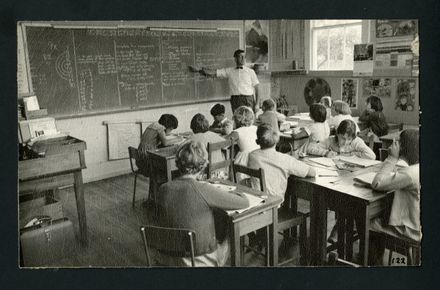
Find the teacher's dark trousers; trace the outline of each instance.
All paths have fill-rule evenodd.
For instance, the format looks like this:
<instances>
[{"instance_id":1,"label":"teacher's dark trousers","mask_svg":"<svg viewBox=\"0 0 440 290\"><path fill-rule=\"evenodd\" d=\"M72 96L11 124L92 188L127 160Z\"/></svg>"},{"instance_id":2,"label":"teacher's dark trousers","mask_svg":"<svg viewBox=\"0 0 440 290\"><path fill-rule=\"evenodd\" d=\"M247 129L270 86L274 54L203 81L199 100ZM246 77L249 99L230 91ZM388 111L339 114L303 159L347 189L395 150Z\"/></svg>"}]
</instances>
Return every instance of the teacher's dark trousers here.
<instances>
[{"instance_id":1,"label":"teacher's dark trousers","mask_svg":"<svg viewBox=\"0 0 440 290\"><path fill-rule=\"evenodd\" d=\"M241 106L247 106L251 108L254 111L255 104L254 97L253 95L232 95L231 98L231 103L232 113L234 113L237 108Z\"/></svg>"}]
</instances>

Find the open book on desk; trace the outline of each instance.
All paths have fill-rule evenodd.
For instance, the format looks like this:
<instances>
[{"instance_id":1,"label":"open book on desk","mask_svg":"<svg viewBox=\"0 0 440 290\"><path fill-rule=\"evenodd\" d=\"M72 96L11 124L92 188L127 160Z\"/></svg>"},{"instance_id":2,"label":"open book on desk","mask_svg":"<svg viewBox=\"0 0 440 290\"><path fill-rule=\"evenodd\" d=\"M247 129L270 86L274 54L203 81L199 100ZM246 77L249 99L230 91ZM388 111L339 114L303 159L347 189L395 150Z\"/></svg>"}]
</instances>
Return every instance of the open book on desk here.
<instances>
[{"instance_id":1,"label":"open book on desk","mask_svg":"<svg viewBox=\"0 0 440 290\"><path fill-rule=\"evenodd\" d=\"M227 215L231 215L235 213L241 213L252 208L260 205L265 202L265 199L260 197L259 197L249 194L243 192L239 192L245 195L249 202L249 206L246 208L235 210L231 210L225 211L229 214ZM234 191L230 191L230 193L234 194Z\"/></svg>"},{"instance_id":2,"label":"open book on desk","mask_svg":"<svg viewBox=\"0 0 440 290\"><path fill-rule=\"evenodd\" d=\"M372 160L360 158L356 156L341 156L340 155L339 160L349 164L355 165L364 168L369 167L381 163L381 161L376 160Z\"/></svg>"},{"instance_id":3,"label":"open book on desk","mask_svg":"<svg viewBox=\"0 0 440 290\"><path fill-rule=\"evenodd\" d=\"M330 167L334 168L335 166L335 164L331 158L323 157L318 157L316 158L309 158L308 160L312 162L326 167Z\"/></svg>"}]
</instances>

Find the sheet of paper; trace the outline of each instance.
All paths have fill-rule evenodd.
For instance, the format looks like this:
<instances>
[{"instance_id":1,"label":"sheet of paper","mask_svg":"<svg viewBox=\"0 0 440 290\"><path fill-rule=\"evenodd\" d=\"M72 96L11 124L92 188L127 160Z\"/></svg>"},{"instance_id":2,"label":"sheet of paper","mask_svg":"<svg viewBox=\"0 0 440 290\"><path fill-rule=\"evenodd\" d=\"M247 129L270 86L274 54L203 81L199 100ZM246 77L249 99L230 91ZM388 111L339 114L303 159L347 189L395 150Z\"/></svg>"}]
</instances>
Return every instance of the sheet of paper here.
<instances>
[{"instance_id":1,"label":"sheet of paper","mask_svg":"<svg viewBox=\"0 0 440 290\"><path fill-rule=\"evenodd\" d=\"M354 181L361 182L361 183L371 185L373 180L377 173L375 172L367 172L369 173L362 174L357 176L353 178Z\"/></svg>"},{"instance_id":2,"label":"sheet of paper","mask_svg":"<svg viewBox=\"0 0 440 290\"><path fill-rule=\"evenodd\" d=\"M381 162L381 161L376 160L372 160L360 158L356 156L341 156L340 155L339 160L347 163L356 165L362 167L367 167L382 163Z\"/></svg>"},{"instance_id":3,"label":"sheet of paper","mask_svg":"<svg viewBox=\"0 0 440 290\"><path fill-rule=\"evenodd\" d=\"M329 167L334 167L335 165L335 164L331 158L323 157L320 157L316 158L311 158L308 160L318 164Z\"/></svg>"},{"instance_id":4,"label":"sheet of paper","mask_svg":"<svg viewBox=\"0 0 440 290\"><path fill-rule=\"evenodd\" d=\"M243 209L237 210L231 210L227 211L228 215L230 215L236 213L241 213L243 212L259 205L262 203L264 203L265 199L249 194L241 192L247 197L247 198L249 202L249 207Z\"/></svg>"},{"instance_id":5,"label":"sheet of paper","mask_svg":"<svg viewBox=\"0 0 440 290\"><path fill-rule=\"evenodd\" d=\"M331 170L325 169L321 167L314 167L315 170L318 177L335 177L339 176L338 172L334 170Z\"/></svg>"}]
</instances>

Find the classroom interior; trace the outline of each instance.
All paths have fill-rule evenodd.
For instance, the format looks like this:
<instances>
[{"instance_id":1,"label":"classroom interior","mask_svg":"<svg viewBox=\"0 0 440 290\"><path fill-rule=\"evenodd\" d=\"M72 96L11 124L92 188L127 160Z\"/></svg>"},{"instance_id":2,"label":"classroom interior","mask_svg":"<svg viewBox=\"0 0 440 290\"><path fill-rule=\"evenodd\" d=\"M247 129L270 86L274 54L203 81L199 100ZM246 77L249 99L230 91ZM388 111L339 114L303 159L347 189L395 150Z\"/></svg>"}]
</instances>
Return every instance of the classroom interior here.
<instances>
[{"instance_id":1,"label":"classroom interior","mask_svg":"<svg viewBox=\"0 0 440 290\"><path fill-rule=\"evenodd\" d=\"M52 79L41 80L46 67L41 70L33 66L36 56L45 54L38 45L32 46L31 29L61 30L64 38L57 45L70 41L70 33L75 38L77 30L94 30L103 35L109 30L147 30L150 34L168 32L169 47L184 45L180 42L172 43L173 37L183 39L186 33L216 34L216 41L221 41L226 33L232 35L225 54L230 56L224 63L233 61L232 55L235 49L241 48L248 52L249 47L246 36L256 20L178 20L172 21L85 21L19 22L17 26L17 62L18 98L19 102L31 95L36 95L41 108L48 108L43 117L54 117L56 124L56 129L85 143L80 149L80 159L85 165L74 178L70 185L52 187L49 194L41 183L26 186L21 184L20 171L27 171L26 165L19 164L19 190L26 189L25 194L19 193L19 209L18 224L27 206L36 206L36 200L49 196L61 202L63 215L72 222L75 242L72 252L31 265L35 267L148 267L142 237L138 228L154 221L154 209L147 202L151 180L142 176L135 177L128 156L128 145L137 148L141 134L149 124L158 120L162 114L172 114L178 119L179 125L175 132L189 132L192 117L198 113L203 113L210 123L214 122L209 110L218 102L226 107L225 115L229 120L233 119L228 91L224 83L211 84L210 96L205 98L198 95L201 91L197 85L190 91L174 89L175 98L169 102L150 104L145 99L141 105L125 104L107 105L90 105L90 99L82 103L80 90L74 89L74 94L51 85ZM282 97L287 101L286 112L290 115L310 112L305 95L311 80L325 80L325 91L330 95L333 101L342 99L345 80L355 80L355 105L351 108L352 116L357 117L366 109L366 100L373 87L380 96L387 122L391 124L402 124L401 129L419 129L419 94L418 57L409 48L416 37L417 29L404 37L383 37L377 26L394 29L394 24L383 23L379 20L353 20L348 25L342 20L337 24L308 20L275 19L259 21L258 26L267 36L267 54L265 59L248 65L254 69L259 80L258 93L262 101L271 98L278 101ZM334 58L334 63L349 61L350 65L332 69L330 59L325 69L313 49L317 44L317 37L332 34L332 29L345 31L351 27L358 34L358 44L372 44L374 48L370 67L363 71L357 71L352 68L353 51L346 40L328 38L328 44L324 45L327 57ZM294 232L294 242L285 247L277 249L278 262L294 257L282 266L328 266L327 252L319 264L301 263L299 233ZM267 266L266 255L243 249L239 266L256 267ZM404 110L397 108L400 102L398 88L401 82L415 84L408 99L412 107ZM62 65L67 71L78 70L77 63L60 64L53 59L58 75L46 73L46 78L62 76ZM363 264L358 259L365 247L358 239L353 242L354 255L346 258L355 264ZM326 210L325 217L326 228L322 230L327 236L335 223L335 211ZM93 81L99 83L98 72L90 69L92 82L88 83L87 74L82 80L86 83L82 87L93 91ZM180 50L182 63L177 63L184 76L193 80L199 77L186 72L184 51ZM90 49L99 42L93 37L84 37L79 48ZM78 219L79 205L76 191L80 186L83 193L83 208L84 219ZM162 100L167 89L162 76L155 73L148 81L162 81L162 85L154 93L162 91ZM305 212L310 211L310 201L298 198L297 210ZM391 266L402 266L406 256L395 252ZM56 91L53 97L38 96L39 90L51 94L51 90L40 89L44 84ZM311 228L310 219L307 219L306 234L309 238L307 243L322 243L310 240ZM332 45L342 45L345 50L332 56ZM106 97L97 95L108 91L103 89L92 92L97 102ZM79 108L74 109L71 96L80 97ZM17 264L26 268L21 251L17 256ZM136 196L133 208L132 203L134 182L136 182ZM21 126L19 126L20 143L25 143ZM205 43L201 47L211 52L216 50ZM84 67L96 60L81 59ZM127 45L137 45L132 34ZM109 62L102 61L102 70L113 70L105 66ZM283 236L273 240L283 246ZM118 35L121 48L125 37ZM184 98L179 98L178 93L186 94ZM88 238L84 244L84 230ZM61 83L61 77L53 83ZM58 164L63 164L64 159L60 159ZM106 87L105 81L99 85ZM330 251L341 250L334 247ZM56 106L49 104L56 101ZM103 47L96 46L97 51Z\"/></svg>"}]
</instances>

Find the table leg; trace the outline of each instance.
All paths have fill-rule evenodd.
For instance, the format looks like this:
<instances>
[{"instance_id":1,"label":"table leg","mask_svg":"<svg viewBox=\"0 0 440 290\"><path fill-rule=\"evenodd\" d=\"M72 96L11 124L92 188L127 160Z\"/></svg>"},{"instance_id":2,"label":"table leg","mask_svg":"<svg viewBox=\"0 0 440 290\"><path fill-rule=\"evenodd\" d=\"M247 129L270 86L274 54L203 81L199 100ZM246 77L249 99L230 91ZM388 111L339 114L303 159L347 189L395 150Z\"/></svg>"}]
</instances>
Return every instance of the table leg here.
<instances>
[{"instance_id":1,"label":"table leg","mask_svg":"<svg viewBox=\"0 0 440 290\"><path fill-rule=\"evenodd\" d=\"M82 174L81 170L74 172L74 187L76 202L78 216L80 235L80 239L81 243L84 247L88 245L87 230L87 226L85 206L84 193Z\"/></svg>"},{"instance_id":2,"label":"table leg","mask_svg":"<svg viewBox=\"0 0 440 290\"><path fill-rule=\"evenodd\" d=\"M277 266L278 264L278 232L277 228L278 220L278 210L275 206L272 210L272 214L273 220L272 218L273 223L269 226L270 238L270 249L269 253L270 259L270 265L273 266Z\"/></svg>"},{"instance_id":3,"label":"table leg","mask_svg":"<svg viewBox=\"0 0 440 290\"><path fill-rule=\"evenodd\" d=\"M344 249L346 238L346 223L347 219L345 214L341 212L339 212L336 224L337 228L338 235L337 240L337 247L338 257L342 259L345 259L345 254Z\"/></svg>"},{"instance_id":4,"label":"table leg","mask_svg":"<svg viewBox=\"0 0 440 290\"><path fill-rule=\"evenodd\" d=\"M310 203L310 235L311 257L311 265L323 265L325 260L326 250L326 242L327 220L327 212L325 202L324 195L320 194L319 190L313 188L312 197Z\"/></svg>"},{"instance_id":5,"label":"table leg","mask_svg":"<svg viewBox=\"0 0 440 290\"><path fill-rule=\"evenodd\" d=\"M346 246L345 250L346 254L346 258L348 261L352 261L353 257L353 240L354 230L353 217L347 217L346 226Z\"/></svg>"},{"instance_id":6,"label":"table leg","mask_svg":"<svg viewBox=\"0 0 440 290\"><path fill-rule=\"evenodd\" d=\"M358 230L360 237L359 251L360 255L360 264L366 266L368 265L368 261L369 241L369 223L370 225L369 218L369 214L368 207L365 207L359 221Z\"/></svg>"},{"instance_id":7,"label":"table leg","mask_svg":"<svg viewBox=\"0 0 440 290\"><path fill-rule=\"evenodd\" d=\"M237 224L231 222L230 239L230 245L231 247L230 252L231 262L231 266L240 266L241 263L240 258L241 247L240 246L240 236Z\"/></svg>"}]
</instances>

